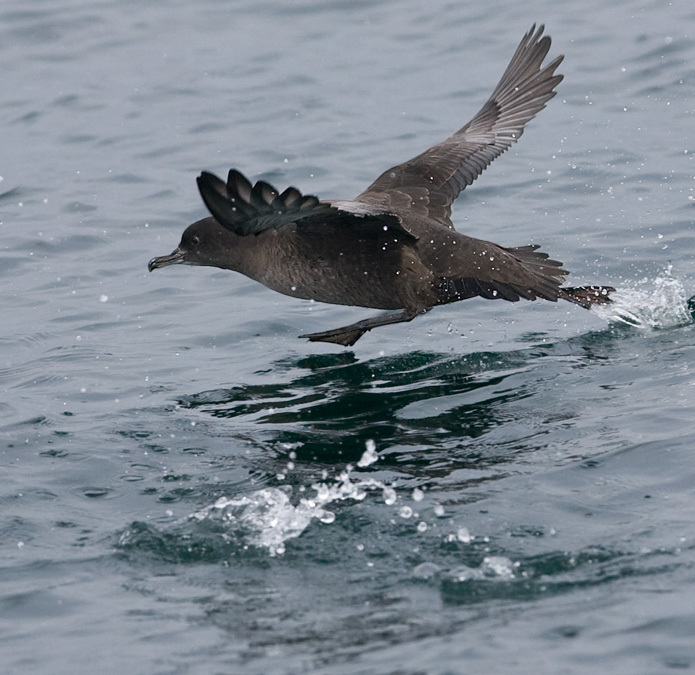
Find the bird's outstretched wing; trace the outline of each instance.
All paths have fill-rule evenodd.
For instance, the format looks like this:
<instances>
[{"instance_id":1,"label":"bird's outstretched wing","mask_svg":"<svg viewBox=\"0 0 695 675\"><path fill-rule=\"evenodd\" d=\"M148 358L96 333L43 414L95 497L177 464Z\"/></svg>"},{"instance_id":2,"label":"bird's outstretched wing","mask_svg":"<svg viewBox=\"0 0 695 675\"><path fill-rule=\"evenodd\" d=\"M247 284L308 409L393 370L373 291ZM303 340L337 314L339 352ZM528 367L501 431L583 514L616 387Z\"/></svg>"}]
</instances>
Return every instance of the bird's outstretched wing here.
<instances>
[{"instance_id":1,"label":"bird's outstretched wing","mask_svg":"<svg viewBox=\"0 0 695 675\"><path fill-rule=\"evenodd\" d=\"M231 169L226 183L212 173L202 172L197 180L200 193L211 214L222 226L240 236L258 235L270 230L286 228L295 225L299 234L321 234L326 236L349 229L355 238L389 234L403 243L416 241L416 237L405 230L397 216L377 206L359 202L341 201L337 202L321 201L313 195L304 195L293 186L280 193L266 181L257 181L253 186L239 171Z\"/></svg>"},{"instance_id":2,"label":"bird's outstretched wing","mask_svg":"<svg viewBox=\"0 0 695 675\"><path fill-rule=\"evenodd\" d=\"M450 219L451 205L463 189L472 183L493 160L508 149L523 133L525 124L537 114L555 94L554 89L564 77L554 73L564 57L560 55L544 68L540 68L552 44L549 36L542 37L544 27L534 25L521 41L506 70L489 99L471 121L453 135L414 158L385 172L355 200L396 212L407 204L413 212L428 216L452 227Z\"/></svg>"},{"instance_id":3,"label":"bird's outstretched wing","mask_svg":"<svg viewBox=\"0 0 695 675\"><path fill-rule=\"evenodd\" d=\"M226 228L241 236L256 235L266 230L288 224L299 218L314 216L331 212L330 205L322 204L316 196L302 194L294 188L290 187L280 194L274 187L264 181L258 181L254 186L239 172L233 169L229 171L227 184L212 173L202 172L197 181L201 196L212 215Z\"/></svg>"}]
</instances>

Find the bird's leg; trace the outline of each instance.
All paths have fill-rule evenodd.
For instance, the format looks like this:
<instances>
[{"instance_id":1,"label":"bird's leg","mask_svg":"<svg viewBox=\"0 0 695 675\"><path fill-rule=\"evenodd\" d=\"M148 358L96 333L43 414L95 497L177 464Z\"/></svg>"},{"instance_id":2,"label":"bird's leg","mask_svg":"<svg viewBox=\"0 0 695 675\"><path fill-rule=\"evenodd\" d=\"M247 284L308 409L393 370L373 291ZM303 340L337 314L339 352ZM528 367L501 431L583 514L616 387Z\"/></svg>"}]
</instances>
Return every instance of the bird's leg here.
<instances>
[{"instance_id":1,"label":"bird's leg","mask_svg":"<svg viewBox=\"0 0 695 675\"><path fill-rule=\"evenodd\" d=\"M318 341L329 342L339 344L347 347L353 345L364 333L380 326L412 321L418 314L427 312L430 308L423 309L407 309L397 313L378 316L363 320L347 326L327 331L316 333L300 335L299 338L306 338L312 341Z\"/></svg>"}]
</instances>

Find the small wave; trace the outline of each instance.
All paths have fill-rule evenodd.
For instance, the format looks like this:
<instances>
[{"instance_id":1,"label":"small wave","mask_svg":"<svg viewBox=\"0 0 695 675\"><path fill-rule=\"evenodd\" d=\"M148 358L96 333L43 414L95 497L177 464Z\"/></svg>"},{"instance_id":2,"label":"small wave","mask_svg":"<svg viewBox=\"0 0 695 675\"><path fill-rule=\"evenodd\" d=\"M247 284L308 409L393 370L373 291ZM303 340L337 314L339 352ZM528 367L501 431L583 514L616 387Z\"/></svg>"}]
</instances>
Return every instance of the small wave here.
<instances>
[{"instance_id":1,"label":"small wave","mask_svg":"<svg viewBox=\"0 0 695 675\"><path fill-rule=\"evenodd\" d=\"M620 323L644 329L662 329L673 328L694 323L693 310L693 298L688 300L685 289L681 281L672 276L670 267L654 279L643 279L634 288L619 288L611 295L612 303L594 306L592 310L602 318L610 323Z\"/></svg>"}]
</instances>

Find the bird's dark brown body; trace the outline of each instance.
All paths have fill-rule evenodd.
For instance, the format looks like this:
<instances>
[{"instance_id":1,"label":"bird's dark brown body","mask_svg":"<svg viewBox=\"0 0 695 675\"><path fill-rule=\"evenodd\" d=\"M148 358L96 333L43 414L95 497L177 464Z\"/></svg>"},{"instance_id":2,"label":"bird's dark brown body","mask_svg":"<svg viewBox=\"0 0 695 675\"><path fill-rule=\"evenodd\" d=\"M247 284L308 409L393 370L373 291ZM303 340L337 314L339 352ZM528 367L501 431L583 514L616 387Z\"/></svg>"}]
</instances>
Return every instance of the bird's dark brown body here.
<instances>
[{"instance_id":1,"label":"bird's dark brown body","mask_svg":"<svg viewBox=\"0 0 695 675\"><path fill-rule=\"evenodd\" d=\"M551 43L541 27L526 34L490 99L472 121L448 139L411 160L382 174L367 190L351 201L321 201L290 187L281 194L262 180L252 186L238 171L231 170L226 183L205 171L198 179L200 193L213 216L194 223L185 230L180 245L172 254L150 260L149 270L177 263L213 266L237 271L285 295L331 303L403 311L361 321L346 327L304 336L311 340L350 345L374 327L409 320L435 306L476 296L492 299L564 299L584 306L609 301L610 287L562 288L565 269L532 246L506 248L461 234L454 229L450 219L451 205L462 189L471 184L489 163L520 137L526 124L553 96L562 76L553 74L563 57L541 68Z\"/></svg>"}]
</instances>

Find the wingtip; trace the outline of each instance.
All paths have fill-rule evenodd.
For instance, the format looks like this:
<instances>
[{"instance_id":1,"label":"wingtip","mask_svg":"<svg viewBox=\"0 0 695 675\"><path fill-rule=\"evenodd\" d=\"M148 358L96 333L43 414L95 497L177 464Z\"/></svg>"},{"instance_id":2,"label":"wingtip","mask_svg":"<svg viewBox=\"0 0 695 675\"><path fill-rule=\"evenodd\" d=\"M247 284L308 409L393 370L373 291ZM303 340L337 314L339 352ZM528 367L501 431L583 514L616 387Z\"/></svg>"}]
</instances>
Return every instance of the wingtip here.
<instances>
[{"instance_id":1,"label":"wingtip","mask_svg":"<svg viewBox=\"0 0 695 675\"><path fill-rule=\"evenodd\" d=\"M196 178L198 186L214 186L220 184L224 185L220 178L215 174L207 171L201 171L200 175Z\"/></svg>"},{"instance_id":2,"label":"wingtip","mask_svg":"<svg viewBox=\"0 0 695 675\"><path fill-rule=\"evenodd\" d=\"M202 197L206 188L211 184L211 180L214 176L214 175L204 171L195 179L197 184L199 192Z\"/></svg>"},{"instance_id":3,"label":"wingtip","mask_svg":"<svg viewBox=\"0 0 695 675\"><path fill-rule=\"evenodd\" d=\"M540 40L543 35L545 28L545 24L538 24L534 22L531 27L524 36L523 41L536 42Z\"/></svg>"},{"instance_id":4,"label":"wingtip","mask_svg":"<svg viewBox=\"0 0 695 675\"><path fill-rule=\"evenodd\" d=\"M208 198L210 195L215 194L226 198L227 196L225 184L223 182L218 176L210 172L202 171L196 180L199 192L209 209Z\"/></svg>"}]
</instances>

